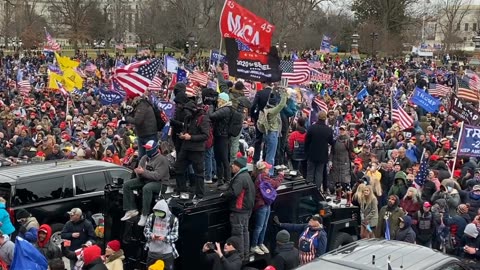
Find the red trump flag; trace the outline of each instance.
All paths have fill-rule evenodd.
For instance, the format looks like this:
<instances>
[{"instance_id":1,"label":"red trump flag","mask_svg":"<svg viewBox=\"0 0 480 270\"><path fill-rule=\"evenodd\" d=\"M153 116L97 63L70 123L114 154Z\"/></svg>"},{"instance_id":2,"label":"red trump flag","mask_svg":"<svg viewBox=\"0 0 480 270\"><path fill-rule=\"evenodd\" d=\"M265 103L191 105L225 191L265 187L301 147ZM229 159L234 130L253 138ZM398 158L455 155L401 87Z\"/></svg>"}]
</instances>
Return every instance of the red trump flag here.
<instances>
[{"instance_id":1,"label":"red trump flag","mask_svg":"<svg viewBox=\"0 0 480 270\"><path fill-rule=\"evenodd\" d=\"M267 53L270 51L272 36L275 29L275 26L271 24L266 20L256 15L247 9L241 6L233 0L227 0L224 5L220 19L220 31L223 38L233 38L238 40L250 47L253 51L261 53Z\"/></svg>"}]
</instances>

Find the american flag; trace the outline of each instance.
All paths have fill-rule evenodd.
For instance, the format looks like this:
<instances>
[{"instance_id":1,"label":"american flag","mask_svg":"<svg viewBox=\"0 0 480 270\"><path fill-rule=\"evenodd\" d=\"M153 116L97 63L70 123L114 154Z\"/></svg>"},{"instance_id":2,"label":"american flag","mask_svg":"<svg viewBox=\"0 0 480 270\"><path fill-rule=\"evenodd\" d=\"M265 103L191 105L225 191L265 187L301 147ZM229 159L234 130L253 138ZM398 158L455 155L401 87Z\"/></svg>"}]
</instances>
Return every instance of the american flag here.
<instances>
[{"instance_id":1,"label":"american flag","mask_svg":"<svg viewBox=\"0 0 480 270\"><path fill-rule=\"evenodd\" d=\"M392 112L392 120L395 121L399 121L399 123L402 129L406 129L412 126L413 122L413 118L405 112L405 111L400 105L397 100L398 99L393 98L392 105L393 105Z\"/></svg>"},{"instance_id":2,"label":"american flag","mask_svg":"<svg viewBox=\"0 0 480 270\"><path fill-rule=\"evenodd\" d=\"M29 80L23 80L19 82L18 83L18 87L21 95L25 95L25 96L29 94L31 89L31 85Z\"/></svg>"},{"instance_id":3,"label":"american flag","mask_svg":"<svg viewBox=\"0 0 480 270\"><path fill-rule=\"evenodd\" d=\"M191 82L197 82L202 86L206 86L208 83L208 74L204 72L198 71L194 71L190 76L189 78Z\"/></svg>"},{"instance_id":4,"label":"american flag","mask_svg":"<svg viewBox=\"0 0 480 270\"><path fill-rule=\"evenodd\" d=\"M421 161L419 170L415 178L415 182L418 186L423 187L424 184L427 176L428 175L427 166L427 158L423 158L423 160Z\"/></svg>"},{"instance_id":5,"label":"american flag","mask_svg":"<svg viewBox=\"0 0 480 270\"><path fill-rule=\"evenodd\" d=\"M316 96L313 101L313 102L320 110L320 111L324 110L322 111L328 112L328 107L326 103L322 100L320 96Z\"/></svg>"},{"instance_id":6,"label":"american flag","mask_svg":"<svg viewBox=\"0 0 480 270\"><path fill-rule=\"evenodd\" d=\"M124 50L124 44L116 44L115 47L116 50Z\"/></svg>"},{"instance_id":7,"label":"american flag","mask_svg":"<svg viewBox=\"0 0 480 270\"><path fill-rule=\"evenodd\" d=\"M117 68L114 73L113 78L125 91L127 95L131 97L143 94L150 84L157 73L161 66L160 60L156 59L152 60L145 60L133 63L127 65L122 68Z\"/></svg>"},{"instance_id":8,"label":"american flag","mask_svg":"<svg viewBox=\"0 0 480 270\"><path fill-rule=\"evenodd\" d=\"M55 81L57 85L59 90L63 96L68 96L68 91L64 88L62 84L57 81Z\"/></svg>"},{"instance_id":9,"label":"american flag","mask_svg":"<svg viewBox=\"0 0 480 270\"><path fill-rule=\"evenodd\" d=\"M457 93L458 98L468 101L475 102L479 102L480 98L480 92L471 88L470 87L468 83L464 80L459 80L459 87Z\"/></svg>"},{"instance_id":10,"label":"american flag","mask_svg":"<svg viewBox=\"0 0 480 270\"><path fill-rule=\"evenodd\" d=\"M463 80L467 82L470 88L477 91L480 91L480 78L475 72L467 70L464 77L463 76Z\"/></svg>"},{"instance_id":11,"label":"american flag","mask_svg":"<svg viewBox=\"0 0 480 270\"><path fill-rule=\"evenodd\" d=\"M186 92L187 96L192 97L197 95L197 90L194 84L192 83L190 83L186 85Z\"/></svg>"},{"instance_id":12,"label":"american flag","mask_svg":"<svg viewBox=\"0 0 480 270\"><path fill-rule=\"evenodd\" d=\"M323 68L323 64L319 61L309 60L308 63L310 68L317 69L321 69Z\"/></svg>"},{"instance_id":13,"label":"american flag","mask_svg":"<svg viewBox=\"0 0 480 270\"><path fill-rule=\"evenodd\" d=\"M60 51L61 49L60 45L55 41L45 28L46 37L47 41L47 45L51 50L56 51Z\"/></svg>"},{"instance_id":14,"label":"american flag","mask_svg":"<svg viewBox=\"0 0 480 270\"><path fill-rule=\"evenodd\" d=\"M282 72L282 78L288 79L288 85L296 85L304 83L310 80L310 68L308 62L304 60L299 60L295 61L289 60L281 60L280 65Z\"/></svg>"},{"instance_id":15,"label":"american flag","mask_svg":"<svg viewBox=\"0 0 480 270\"><path fill-rule=\"evenodd\" d=\"M95 72L97 70L97 66L94 64L90 62L88 63L87 63L85 67L85 71L90 72Z\"/></svg>"},{"instance_id":16,"label":"american flag","mask_svg":"<svg viewBox=\"0 0 480 270\"><path fill-rule=\"evenodd\" d=\"M432 88L428 90L430 95L435 96L442 97L446 97L451 91L451 87L445 86L447 85L442 85L437 83L434 88Z\"/></svg>"},{"instance_id":17,"label":"american flag","mask_svg":"<svg viewBox=\"0 0 480 270\"><path fill-rule=\"evenodd\" d=\"M311 111L311 109L309 108L306 108L302 109L302 116L307 119L309 118Z\"/></svg>"},{"instance_id":18,"label":"american flag","mask_svg":"<svg viewBox=\"0 0 480 270\"><path fill-rule=\"evenodd\" d=\"M161 91L162 89L163 81L159 76L160 73L157 73L157 74L153 79L151 84L150 84L148 88L151 90L156 91Z\"/></svg>"}]
</instances>

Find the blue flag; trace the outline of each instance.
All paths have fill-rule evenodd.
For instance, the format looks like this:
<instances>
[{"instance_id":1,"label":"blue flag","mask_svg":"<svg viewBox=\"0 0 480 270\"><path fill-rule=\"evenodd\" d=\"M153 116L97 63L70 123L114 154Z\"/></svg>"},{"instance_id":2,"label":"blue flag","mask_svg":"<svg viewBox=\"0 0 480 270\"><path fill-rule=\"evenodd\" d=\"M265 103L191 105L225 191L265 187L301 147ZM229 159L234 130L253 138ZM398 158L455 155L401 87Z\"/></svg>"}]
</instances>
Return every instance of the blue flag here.
<instances>
[{"instance_id":1,"label":"blue flag","mask_svg":"<svg viewBox=\"0 0 480 270\"><path fill-rule=\"evenodd\" d=\"M385 219L386 227L384 236L386 240L391 240L390 231L389 219L387 219L389 218Z\"/></svg>"},{"instance_id":2,"label":"blue flag","mask_svg":"<svg viewBox=\"0 0 480 270\"><path fill-rule=\"evenodd\" d=\"M216 50L212 50L210 54L210 63L216 65L222 62L226 57L225 55L220 53Z\"/></svg>"},{"instance_id":3,"label":"blue flag","mask_svg":"<svg viewBox=\"0 0 480 270\"><path fill-rule=\"evenodd\" d=\"M419 171L416 176L415 179L416 184L421 187L423 187L425 180L428 175L427 166L427 158L424 158L421 163L420 166Z\"/></svg>"},{"instance_id":4,"label":"blue flag","mask_svg":"<svg viewBox=\"0 0 480 270\"><path fill-rule=\"evenodd\" d=\"M367 88L365 85L364 87L357 95L357 99L361 101L363 101L365 97L369 95L367 89Z\"/></svg>"},{"instance_id":5,"label":"blue flag","mask_svg":"<svg viewBox=\"0 0 480 270\"><path fill-rule=\"evenodd\" d=\"M187 71L181 68L178 68L177 73L177 82L187 83Z\"/></svg>"},{"instance_id":6,"label":"blue flag","mask_svg":"<svg viewBox=\"0 0 480 270\"><path fill-rule=\"evenodd\" d=\"M179 65L178 61L173 57L169 56L165 56L164 60L164 64L167 72L176 73L177 73L177 68L178 70Z\"/></svg>"},{"instance_id":7,"label":"blue flag","mask_svg":"<svg viewBox=\"0 0 480 270\"><path fill-rule=\"evenodd\" d=\"M464 124L462 134L460 134L460 142L457 155L459 156L474 157L480 157L480 126L473 126Z\"/></svg>"},{"instance_id":8,"label":"blue flag","mask_svg":"<svg viewBox=\"0 0 480 270\"><path fill-rule=\"evenodd\" d=\"M435 112L439 110L440 101L429 94L422 89L418 87L416 87L412 96L411 101L415 104L421 107L426 110L426 111L431 113Z\"/></svg>"},{"instance_id":9,"label":"blue flag","mask_svg":"<svg viewBox=\"0 0 480 270\"><path fill-rule=\"evenodd\" d=\"M13 259L11 265L9 269L42 270L48 270L48 263L46 259L32 244L20 237L17 237L15 243L14 254Z\"/></svg>"},{"instance_id":10,"label":"blue flag","mask_svg":"<svg viewBox=\"0 0 480 270\"><path fill-rule=\"evenodd\" d=\"M101 104L106 105L119 104L124 100L124 96L116 92L109 91L107 90L101 89L99 92Z\"/></svg>"}]
</instances>

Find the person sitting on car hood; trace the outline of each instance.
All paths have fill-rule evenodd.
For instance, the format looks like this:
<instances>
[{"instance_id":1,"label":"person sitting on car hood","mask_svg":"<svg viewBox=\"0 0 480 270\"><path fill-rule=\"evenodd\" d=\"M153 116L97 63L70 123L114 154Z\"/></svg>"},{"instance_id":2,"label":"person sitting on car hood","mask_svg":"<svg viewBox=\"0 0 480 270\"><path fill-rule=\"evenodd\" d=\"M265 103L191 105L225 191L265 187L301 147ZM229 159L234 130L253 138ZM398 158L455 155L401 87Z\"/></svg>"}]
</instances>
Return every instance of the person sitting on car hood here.
<instances>
[{"instance_id":1,"label":"person sitting on car hood","mask_svg":"<svg viewBox=\"0 0 480 270\"><path fill-rule=\"evenodd\" d=\"M416 234L412 227L411 228L412 222L412 220L410 216L406 215L403 217L399 217L399 228L396 234L396 236L395 240L411 243L415 243L416 238Z\"/></svg>"},{"instance_id":2,"label":"person sitting on car hood","mask_svg":"<svg viewBox=\"0 0 480 270\"><path fill-rule=\"evenodd\" d=\"M298 224L280 223L277 216L274 217L274 221L283 229L300 233L300 237L298 242L299 258L302 265L307 263L322 255L326 252L327 246L327 234L323 227L323 218L319 215L314 215L309 220L308 224Z\"/></svg>"},{"instance_id":3,"label":"person sitting on car hood","mask_svg":"<svg viewBox=\"0 0 480 270\"><path fill-rule=\"evenodd\" d=\"M48 259L46 260L51 260L55 258L62 258L62 253L59 247L53 243L51 241L52 230L50 226L46 224L42 224L44 225L41 225L38 231L38 239L35 245L35 247Z\"/></svg>"},{"instance_id":4,"label":"person sitting on car hood","mask_svg":"<svg viewBox=\"0 0 480 270\"><path fill-rule=\"evenodd\" d=\"M15 216L17 220L21 225L18 236L30 242L31 243L35 243L37 240L37 235L39 227L39 224L36 218L31 215L27 210L23 209L18 209L16 212L16 216Z\"/></svg>"}]
</instances>

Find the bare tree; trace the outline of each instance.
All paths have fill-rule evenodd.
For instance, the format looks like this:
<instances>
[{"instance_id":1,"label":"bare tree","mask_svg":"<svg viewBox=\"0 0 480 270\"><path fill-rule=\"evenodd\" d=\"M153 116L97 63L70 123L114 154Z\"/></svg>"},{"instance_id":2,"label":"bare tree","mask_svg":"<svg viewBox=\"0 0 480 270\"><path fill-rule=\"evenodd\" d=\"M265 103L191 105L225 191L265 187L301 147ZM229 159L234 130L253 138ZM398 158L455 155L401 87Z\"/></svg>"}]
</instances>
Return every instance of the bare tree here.
<instances>
[{"instance_id":1,"label":"bare tree","mask_svg":"<svg viewBox=\"0 0 480 270\"><path fill-rule=\"evenodd\" d=\"M444 38L443 40L445 51L450 51L452 44L457 43L460 39L456 33L457 31L457 26L461 24L465 16L469 11L472 0L441 0L438 4L437 8L438 12L438 17L437 22L439 26Z\"/></svg>"},{"instance_id":2,"label":"bare tree","mask_svg":"<svg viewBox=\"0 0 480 270\"><path fill-rule=\"evenodd\" d=\"M51 4L54 12L53 16L57 16L61 24L67 27L67 31L65 33L70 39L73 44L74 49L77 50L79 42L89 39L88 33L88 29L90 21L88 11L94 6L98 5L98 2L95 0L59 0L57 1L52 1Z\"/></svg>"}]
</instances>

